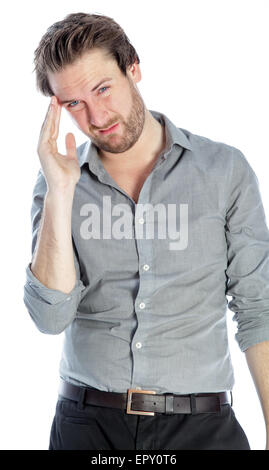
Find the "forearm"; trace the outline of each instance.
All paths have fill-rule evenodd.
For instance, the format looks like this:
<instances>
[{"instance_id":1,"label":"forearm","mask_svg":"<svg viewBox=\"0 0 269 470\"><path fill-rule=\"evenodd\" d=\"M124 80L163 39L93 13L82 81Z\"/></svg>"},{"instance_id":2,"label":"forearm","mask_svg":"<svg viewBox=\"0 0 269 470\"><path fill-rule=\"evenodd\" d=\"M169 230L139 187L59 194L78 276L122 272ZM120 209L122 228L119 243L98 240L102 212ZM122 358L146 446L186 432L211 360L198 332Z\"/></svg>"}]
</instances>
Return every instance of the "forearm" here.
<instances>
[{"instance_id":1,"label":"forearm","mask_svg":"<svg viewBox=\"0 0 269 470\"><path fill-rule=\"evenodd\" d=\"M256 344L249 348L245 351L246 359L260 400L264 416L267 432L269 435L269 341L265 341Z\"/></svg>"},{"instance_id":2,"label":"forearm","mask_svg":"<svg viewBox=\"0 0 269 470\"><path fill-rule=\"evenodd\" d=\"M44 203L37 240L35 251L32 258L31 269L33 273L46 287L59 290L65 293L70 293L76 283L76 273L74 264L73 253L71 224L74 189L70 188L69 190L53 192L48 191L44 199Z\"/></svg>"}]
</instances>

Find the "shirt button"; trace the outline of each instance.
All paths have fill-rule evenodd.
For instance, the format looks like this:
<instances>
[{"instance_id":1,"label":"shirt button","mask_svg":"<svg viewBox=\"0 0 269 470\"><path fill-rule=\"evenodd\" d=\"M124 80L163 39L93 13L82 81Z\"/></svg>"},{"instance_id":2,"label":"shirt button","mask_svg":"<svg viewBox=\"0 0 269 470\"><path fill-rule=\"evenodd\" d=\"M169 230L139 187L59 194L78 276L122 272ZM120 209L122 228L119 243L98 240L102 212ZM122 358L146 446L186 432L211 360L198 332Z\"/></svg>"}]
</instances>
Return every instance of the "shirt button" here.
<instances>
[{"instance_id":1,"label":"shirt button","mask_svg":"<svg viewBox=\"0 0 269 470\"><path fill-rule=\"evenodd\" d=\"M136 342L136 348L139 349L143 346L142 345L139 341L137 344Z\"/></svg>"},{"instance_id":2,"label":"shirt button","mask_svg":"<svg viewBox=\"0 0 269 470\"><path fill-rule=\"evenodd\" d=\"M67 299L67 301L71 299L71 297L67 297L66 301Z\"/></svg>"},{"instance_id":3,"label":"shirt button","mask_svg":"<svg viewBox=\"0 0 269 470\"><path fill-rule=\"evenodd\" d=\"M139 305L140 308L143 309L145 308L145 303L143 302L142 301Z\"/></svg>"},{"instance_id":4,"label":"shirt button","mask_svg":"<svg viewBox=\"0 0 269 470\"><path fill-rule=\"evenodd\" d=\"M140 224L144 224L145 221L144 218L141 218L138 220Z\"/></svg>"},{"instance_id":5,"label":"shirt button","mask_svg":"<svg viewBox=\"0 0 269 470\"><path fill-rule=\"evenodd\" d=\"M149 265L145 264L143 267L143 268L146 272L149 268Z\"/></svg>"}]
</instances>

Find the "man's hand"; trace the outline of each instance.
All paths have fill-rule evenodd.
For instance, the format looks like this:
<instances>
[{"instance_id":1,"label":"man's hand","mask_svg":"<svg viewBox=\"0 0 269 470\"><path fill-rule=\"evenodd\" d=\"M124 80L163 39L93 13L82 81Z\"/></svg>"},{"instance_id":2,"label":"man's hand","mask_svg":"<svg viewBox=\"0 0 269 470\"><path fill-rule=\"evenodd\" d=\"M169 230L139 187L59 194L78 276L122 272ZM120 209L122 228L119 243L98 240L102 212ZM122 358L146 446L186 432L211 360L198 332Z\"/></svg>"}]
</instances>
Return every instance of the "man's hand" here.
<instances>
[{"instance_id":1,"label":"man's hand","mask_svg":"<svg viewBox=\"0 0 269 470\"><path fill-rule=\"evenodd\" d=\"M68 133L65 140L66 148L66 155L63 155L58 152L57 145L57 140L58 136L61 111L61 106L58 102L56 97L53 96L43 124L41 130L37 149L41 164L49 191L54 192L58 190L74 187L78 181L81 174L77 156L75 138L72 133Z\"/></svg>"}]
</instances>

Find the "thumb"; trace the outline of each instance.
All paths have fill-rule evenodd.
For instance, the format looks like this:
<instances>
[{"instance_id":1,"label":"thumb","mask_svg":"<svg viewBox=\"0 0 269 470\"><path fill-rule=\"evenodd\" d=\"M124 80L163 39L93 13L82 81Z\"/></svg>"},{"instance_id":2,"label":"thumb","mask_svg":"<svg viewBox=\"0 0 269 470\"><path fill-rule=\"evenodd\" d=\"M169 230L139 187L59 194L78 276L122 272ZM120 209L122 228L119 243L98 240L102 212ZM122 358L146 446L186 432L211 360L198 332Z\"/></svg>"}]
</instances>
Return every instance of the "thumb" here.
<instances>
[{"instance_id":1,"label":"thumb","mask_svg":"<svg viewBox=\"0 0 269 470\"><path fill-rule=\"evenodd\" d=\"M76 143L74 135L72 133L68 133L65 138L65 143L66 147L67 157L71 158L72 159L77 159Z\"/></svg>"}]
</instances>

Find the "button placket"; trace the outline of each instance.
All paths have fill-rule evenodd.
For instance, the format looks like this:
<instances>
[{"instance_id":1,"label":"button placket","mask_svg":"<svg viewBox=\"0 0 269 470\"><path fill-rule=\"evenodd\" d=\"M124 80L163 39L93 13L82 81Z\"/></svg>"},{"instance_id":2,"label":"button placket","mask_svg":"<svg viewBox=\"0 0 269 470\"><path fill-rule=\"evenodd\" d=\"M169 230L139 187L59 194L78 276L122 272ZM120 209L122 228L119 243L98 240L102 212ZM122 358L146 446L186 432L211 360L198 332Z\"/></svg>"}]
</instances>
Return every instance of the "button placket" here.
<instances>
[{"instance_id":1,"label":"button placket","mask_svg":"<svg viewBox=\"0 0 269 470\"><path fill-rule=\"evenodd\" d=\"M140 193L139 203L136 207L134 218L134 227L139 264L138 267L138 273L140 278L139 289L137 293L135 305L136 309L137 323L137 328L134 340L132 347L133 351L133 374L132 381L135 383L144 383L145 379L144 374L145 374L143 364L146 345L146 341L143 334L144 322L146 325L148 321L148 313L150 313L151 307L151 302L150 298L151 292L151 283L152 257L152 241L147 236L148 213L151 209L150 190L150 185L143 187L144 191Z\"/></svg>"}]
</instances>

